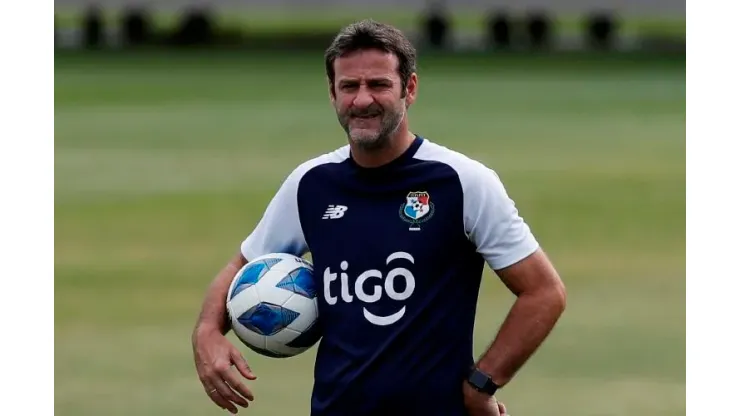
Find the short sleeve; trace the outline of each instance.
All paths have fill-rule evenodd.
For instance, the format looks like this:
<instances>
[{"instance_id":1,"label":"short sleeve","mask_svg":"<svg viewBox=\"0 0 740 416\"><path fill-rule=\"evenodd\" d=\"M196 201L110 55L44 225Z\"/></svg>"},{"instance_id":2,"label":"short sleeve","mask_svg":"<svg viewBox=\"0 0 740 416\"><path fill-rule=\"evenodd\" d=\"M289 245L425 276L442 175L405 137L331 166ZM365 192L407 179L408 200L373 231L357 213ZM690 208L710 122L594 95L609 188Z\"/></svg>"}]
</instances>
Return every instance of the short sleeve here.
<instances>
[{"instance_id":1,"label":"short sleeve","mask_svg":"<svg viewBox=\"0 0 740 416\"><path fill-rule=\"evenodd\" d=\"M476 163L473 169L469 169L465 179L468 183L464 187L464 215L465 229L478 251L493 270L499 270L521 261L536 251L539 246L528 225L519 214L514 202L508 195L503 183L495 172L481 164Z\"/></svg>"},{"instance_id":2,"label":"short sleeve","mask_svg":"<svg viewBox=\"0 0 740 416\"><path fill-rule=\"evenodd\" d=\"M241 244L241 252L248 261L260 256L272 253L285 253L295 255L300 257L307 253L308 249L300 222L297 199L298 189L302 175L302 169L296 169L284 181L268 205L261 219L253 231Z\"/></svg>"}]
</instances>

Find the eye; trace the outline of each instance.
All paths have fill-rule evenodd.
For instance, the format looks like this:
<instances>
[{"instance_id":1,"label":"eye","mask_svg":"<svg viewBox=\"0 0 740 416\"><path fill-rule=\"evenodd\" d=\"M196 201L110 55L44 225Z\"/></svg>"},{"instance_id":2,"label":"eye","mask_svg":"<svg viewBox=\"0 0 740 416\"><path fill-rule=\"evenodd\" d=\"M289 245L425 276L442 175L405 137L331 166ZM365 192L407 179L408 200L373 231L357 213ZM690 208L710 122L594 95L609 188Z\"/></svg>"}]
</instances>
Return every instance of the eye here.
<instances>
[{"instance_id":1,"label":"eye","mask_svg":"<svg viewBox=\"0 0 740 416\"><path fill-rule=\"evenodd\" d=\"M354 82L344 82L340 83L339 87L341 91L351 91L357 89L358 83Z\"/></svg>"},{"instance_id":2,"label":"eye","mask_svg":"<svg viewBox=\"0 0 740 416\"><path fill-rule=\"evenodd\" d=\"M387 89L392 87L392 83L386 80L373 80L369 82L368 81L368 86L373 89Z\"/></svg>"}]
</instances>

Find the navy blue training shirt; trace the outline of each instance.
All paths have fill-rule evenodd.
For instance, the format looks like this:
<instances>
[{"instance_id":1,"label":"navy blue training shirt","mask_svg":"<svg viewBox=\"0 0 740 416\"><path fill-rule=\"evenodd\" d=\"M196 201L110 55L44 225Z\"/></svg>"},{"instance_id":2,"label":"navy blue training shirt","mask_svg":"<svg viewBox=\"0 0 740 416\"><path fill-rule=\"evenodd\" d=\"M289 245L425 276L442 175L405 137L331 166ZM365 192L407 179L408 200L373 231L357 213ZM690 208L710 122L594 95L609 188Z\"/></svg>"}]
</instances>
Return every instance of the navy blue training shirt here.
<instances>
[{"instance_id":1,"label":"navy blue training shirt","mask_svg":"<svg viewBox=\"0 0 740 416\"><path fill-rule=\"evenodd\" d=\"M319 294L319 311L323 334L317 351L311 407L311 416L382 415L464 416L462 384L473 361L473 327L483 266L497 270L515 263L532 254L539 246L495 172L478 162L418 136L408 150L393 162L378 168L362 168L352 160L348 145L303 163L288 176L268 206L256 229L242 242L241 251L247 259L279 251L300 256L311 252Z\"/></svg>"}]
</instances>

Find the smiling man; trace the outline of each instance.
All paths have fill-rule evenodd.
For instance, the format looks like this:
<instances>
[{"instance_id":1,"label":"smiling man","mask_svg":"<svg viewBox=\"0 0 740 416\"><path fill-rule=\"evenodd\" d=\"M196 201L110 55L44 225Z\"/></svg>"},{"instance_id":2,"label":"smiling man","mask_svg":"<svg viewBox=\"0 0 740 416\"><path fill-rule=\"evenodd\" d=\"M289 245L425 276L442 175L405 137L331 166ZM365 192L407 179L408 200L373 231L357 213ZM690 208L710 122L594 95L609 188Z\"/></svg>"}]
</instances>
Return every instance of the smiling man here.
<instances>
[{"instance_id":1,"label":"smiling man","mask_svg":"<svg viewBox=\"0 0 740 416\"><path fill-rule=\"evenodd\" d=\"M233 364L246 378L255 379L242 356L226 338L225 295L235 272L249 260L268 253L283 252L301 256L311 251L320 295L319 311L324 334L317 351L311 407L312 416L356 415L497 416L506 413L493 394L508 383L550 333L565 307L564 285L494 172L482 164L409 131L408 109L416 100L419 85L414 48L398 29L371 21L361 21L343 29L326 52L325 59L330 99L349 144L301 164L288 176L268 206L258 226L245 238L237 255L215 279L208 292L193 337L196 366L203 385L213 402L234 412L254 397L230 368ZM473 356L473 328L483 268L487 263L518 298L489 348L477 361Z\"/></svg>"}]
</instances>

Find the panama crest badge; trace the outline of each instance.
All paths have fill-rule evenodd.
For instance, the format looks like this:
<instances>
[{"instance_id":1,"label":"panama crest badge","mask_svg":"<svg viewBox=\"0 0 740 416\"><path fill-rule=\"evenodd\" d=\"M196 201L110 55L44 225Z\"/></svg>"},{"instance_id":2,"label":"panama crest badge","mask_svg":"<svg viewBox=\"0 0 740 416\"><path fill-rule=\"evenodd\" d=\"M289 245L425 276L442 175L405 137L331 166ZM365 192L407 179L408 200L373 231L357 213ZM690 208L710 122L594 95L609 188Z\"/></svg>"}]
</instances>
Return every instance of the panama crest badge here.
<instances>
[{"instance_id":1,"label":"panama crest badge","mask_svg":"<svg viewBox=\"0 0 740 416\"><path fill-rule=\"evenodd\" d=\"M429 220L434 215L434 205L430 200L430 196L428 192L410 192L406 197L406 202L401 205L399 212L401 219L410 224L409 230L414 231L420 231L420 224Z\"/></svg>"}]
</instances>

